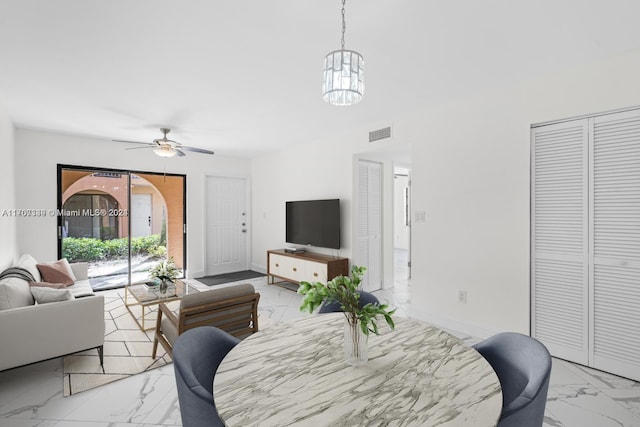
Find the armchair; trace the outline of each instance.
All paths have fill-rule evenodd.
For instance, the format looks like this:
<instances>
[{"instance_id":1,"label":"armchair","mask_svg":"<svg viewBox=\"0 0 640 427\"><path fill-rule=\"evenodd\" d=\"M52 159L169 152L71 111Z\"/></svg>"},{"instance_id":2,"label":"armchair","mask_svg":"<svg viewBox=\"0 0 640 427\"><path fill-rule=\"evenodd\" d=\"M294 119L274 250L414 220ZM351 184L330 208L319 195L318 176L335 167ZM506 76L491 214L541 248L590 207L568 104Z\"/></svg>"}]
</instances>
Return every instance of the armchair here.
<instances>
[{"instance_id":1,"label":"armchair","mask_svg":"<svg viewBox=\"0 0 640 427\"><path fill-rule=\"evenodd\" d=\"M175 315L165 303L159 304L159 308L151 357L156 358L158 342L162 345L171 358L172 356L173 344L180 335L187 330L201 326L214 326L240 339L244 338L258 331L258 304L260 296L251 284L243 284L186 295L180 301L179 311Z\"/></svg>"},{"instance_id":2,"label":"armchair","mask_svg":"<svg viewBox=\"0 0 640 427\"><path fill-rule=\"evenodd\" d=\"M176 340L174 366L182 423L183 427L225 427L217 412L214 400L213 379L222 360L238 343L239 339L228 334L217 328L208 326L193 329L182 335Z\"/></svg>"},{"instance_id":3,"label":"armchair","mask_svg":"<svg viewBox=\"0 0 640 427\"><path fill-rule=\"evenodd\" d=\"M379 305L380 303L376 296L368 292L364 291L358 291L360 295L358 302L359 308L361 308L370 303ZM319 309L318 313L327 313L340 312L342 311L340 302L334 301L328 302L326 300Z\"/></svg>"},{"instance_id":4,"label":"armchair","mask_svg":"<svg viewBox=\"0 0 640 427\"><path fill-rule=\"evenodd\" d=\"M501 384L503 399L503 406L498 427L541 427L544 423L544 415L552 365L551 357L546 347L536 339L525 335L509 332L502 332L479 343L473 347L489 362L495 371Z\"/></svg>"}]
</instances>

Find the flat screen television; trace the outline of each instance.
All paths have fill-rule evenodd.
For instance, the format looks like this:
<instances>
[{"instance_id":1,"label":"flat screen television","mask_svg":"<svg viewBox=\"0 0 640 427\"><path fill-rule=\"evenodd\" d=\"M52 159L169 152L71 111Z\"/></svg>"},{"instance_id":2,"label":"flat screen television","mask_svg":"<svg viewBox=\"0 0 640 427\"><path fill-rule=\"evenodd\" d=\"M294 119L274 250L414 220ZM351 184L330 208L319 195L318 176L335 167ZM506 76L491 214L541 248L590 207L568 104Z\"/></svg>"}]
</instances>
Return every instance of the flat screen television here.
<instances>
[{"instance_id":1,"label":"flat screen television","mask_svg":"<svg viewBox=\"0 0 640 427\"><path fill-rule=\"evenodd\" d=\"M340 249L340 199L330 199L328 200L320 200L290 201L286 202L286 242L294 244L307 245L318 247Z\"/></svg>"}]
</instances>

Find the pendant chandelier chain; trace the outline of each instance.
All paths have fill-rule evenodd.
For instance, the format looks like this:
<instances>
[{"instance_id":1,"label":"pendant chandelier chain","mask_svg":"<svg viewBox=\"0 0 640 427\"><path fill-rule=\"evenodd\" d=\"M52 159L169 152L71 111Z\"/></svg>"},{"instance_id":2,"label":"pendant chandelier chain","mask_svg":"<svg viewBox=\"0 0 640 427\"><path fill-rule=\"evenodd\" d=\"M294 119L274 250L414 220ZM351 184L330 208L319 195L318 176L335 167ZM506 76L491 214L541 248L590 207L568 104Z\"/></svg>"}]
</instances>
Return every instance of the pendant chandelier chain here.
<instances>
[{"instance_id":1,"label":"pendant chandelier chain","mask_svg":"<svg viewBox=\"0 0 640 427\"><path fill-rule=\"evenodd\" d=\"M342 12L341 10L342 18L342 32L341 45L341 49L344 50L345 48L345 35L346 29L345 10L345 6L346 0L342 0Z\"/></svg>"},{"instance_id":2,"label":"pendant chandelier chain","mask_svg":"<svg viewBox=\"0 0 640 427\"><path fill-rule=\"evenodd\" d=\"M346 0L341 0L342 5L341 14L342 23L341 34L341 50L335 50L326 55L324 61L323 74L324 76L322 89L324 101L328 102L329 104L343 106L356 104L362 100L364 92L364 82L363 78L364 66L364 61L362 57L358 52L345 49L346 17Z\"/></svg>"}]
</instances>

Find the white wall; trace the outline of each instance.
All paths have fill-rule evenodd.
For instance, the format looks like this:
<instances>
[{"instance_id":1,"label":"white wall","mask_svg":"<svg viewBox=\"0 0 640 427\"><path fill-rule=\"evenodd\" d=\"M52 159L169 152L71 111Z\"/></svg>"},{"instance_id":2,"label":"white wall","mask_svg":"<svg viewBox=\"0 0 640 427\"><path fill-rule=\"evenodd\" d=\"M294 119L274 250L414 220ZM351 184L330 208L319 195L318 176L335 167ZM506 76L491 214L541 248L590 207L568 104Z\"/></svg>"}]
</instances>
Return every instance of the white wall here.
<instances>
[{"instance_id":1,"label":"white wall","mask_svg":"<svg viewBox=\"0 0 640 427\"><path fill-rule=\"evenodd\" d=\"M3 106L0 104L0 150L2 150L4 160L0 169L0 237L2 240L0 243L0 271L12 264L16 255L16 222L15 217L7 215L2 215L2 211L16 208L15 199L15 183L16 181L14 173L14 126Z\"/></svg>"},{"instance_id":2,"label":"white wall","mask_svg":"<svg viewBox=\"0 0 640 427\"><path fill-rule=\"evenodd\" d=\"M16 206L23 208L56 209L57 186L56 182L57 164L137 170L138 171L187 174L187 273L189 277L196 277L204 273L203 259L205 230L204 217L204 184L206 175L250 177L250 161L242 159L235 159L191 153L184 157L174 157L165 161L148 150L125 150L125 144L99 139L19 129L16 132ZM30 253L38 260L54 260L57 254L56 217L29 218L19 218L17 222L17 235L18 247L22 253Z\"/></svg>"},{"instance_id":3,"label":"white wall","mask_svg":"<svg viewBox=\"0 0 640 427\"><path fill-rule=\"evenodd\" d=\"M350 133L336 136L330 139L311 142L290 147L277 153L252 160L252 206L253 214L252 231L252 268L258 271L266 272L266 250L285 247L285 201L333 198L339 198L341 202L341 250L336 250L310 247L310 251L352 258L353 251L353 200L354 166L359 158L379 159L385 157L380 154L362 154L380 150L393 152L396 148L406 151L406 147L394 140L380 141L373 144L368 144L368 131L381 127L378 123L371 127L355 129ZM391 189L392 180L384 184ZM393 274L385 270L385 274Z\"/></svg>"},{"instance_id":4,"label":"white wall","mask_svg":"<svg viewBox=\"0 0 640 427\"><path fill-rule=\"evenodd\" d=\"M404 122L407 134L414 136L412 166L413 211L426 211L426 223L413 223L412 305L416 315L479 335L486 335L503 329L528 333L530 325L529 268L529 199L530 125L539 122L640 105L640 50L629 54L564 72L501 92L458 102L416 115ZM457 290L467 290L467 304L458 303Z\"/></svg>"},{"instance_id":5,"label":"white wall","mask_svg":"<svg viewBox=\"0 0 640 427\"><path fill-rule=\"evenodd\" d=\"M412 193L412 252L411 315L483 337L505 329L529 334L530 319L529 272L529 196L530 126L535 123L591 113L640 105L640 50L625 55L567 70L515 87L462 100L454 100L437 108L386 118L394 123L394 144L411 145ZM298 146L252 161L254 223L253 246L254 268L266 270L266 250L284 246L284 204L286 200L332 197L343 199L343 248L340 254L349 258L352 254L352 158L368 158L369 147L361 141L368 128L351 134ZM467 304L458 303L458 290L467 291ZM426 222L415 222L415 212L426 211ZM385 251L393 247L392 241L386 239Z\"/></svg>"},{"instance_id":6,"label":"white wall","mask_svg":"<svg viewBox=\"0 0 640 427\"><path fill-rule=\"evenodd\" d=\"M252 230L252 251L253 269L266 272L266 250L285 248L285 202L296 200L325 199L337 198L341 199L341 250L313 249L314 252L320 252L350 257L351 251L350 219L351 213L351 152L347 155L335 155L342 151L341 140L292 147L275 154L252 160L252 209L253 213Z\"/></svg>"}]
</instances>

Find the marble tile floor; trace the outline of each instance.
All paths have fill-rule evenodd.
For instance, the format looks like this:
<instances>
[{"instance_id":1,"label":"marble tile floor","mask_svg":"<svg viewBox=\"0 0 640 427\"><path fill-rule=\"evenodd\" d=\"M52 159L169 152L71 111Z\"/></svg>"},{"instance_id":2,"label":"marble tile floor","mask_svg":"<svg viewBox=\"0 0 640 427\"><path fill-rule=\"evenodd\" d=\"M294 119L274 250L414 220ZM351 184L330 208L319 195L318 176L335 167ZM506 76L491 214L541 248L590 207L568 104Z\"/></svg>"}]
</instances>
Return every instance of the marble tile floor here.
<instances>
[{"instance_id":1,"label":"marble tile floor","mask_svg":"<svg viewBox=\"0 0 640 427\"><path fill-rule=\"evenodd\" d=\"M181 425L172 364L66 398L62 397L62 358L0 372L0 427L54 426L59 427L92 427L177 426ZM640 427L640 383L628 380L560 360L554 359L544 427L606 427L613 426ZM299 311L300 296L288 289L266 284L266 278L250 280L261 294L260 309L265 328L272 321L293 320L308 315ZM398 307L398 316L406 316L409 306L408 280L397 284L395 289L375 292L378 298ZM469 343L477 342L474 338L450 331ZM193 285L201 289L210 289L192 280Z\"/></svg>"}]
</instances>

